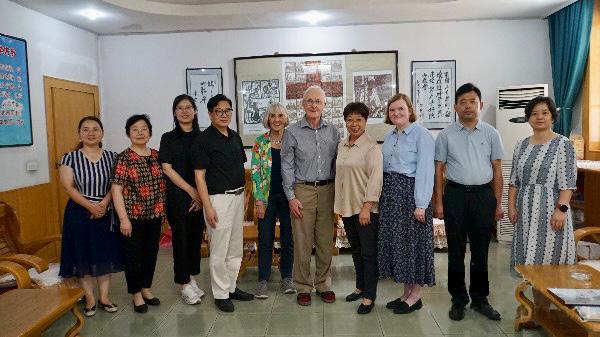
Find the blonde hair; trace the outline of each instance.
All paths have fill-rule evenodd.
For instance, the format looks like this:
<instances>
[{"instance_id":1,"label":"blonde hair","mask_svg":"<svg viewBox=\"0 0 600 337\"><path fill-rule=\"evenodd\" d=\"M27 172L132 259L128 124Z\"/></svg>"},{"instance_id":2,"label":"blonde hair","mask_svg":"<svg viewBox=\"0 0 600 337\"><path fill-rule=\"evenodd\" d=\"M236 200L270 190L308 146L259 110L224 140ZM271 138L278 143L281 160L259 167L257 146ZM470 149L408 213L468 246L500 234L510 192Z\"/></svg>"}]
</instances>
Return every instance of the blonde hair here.
<instances>
[{"instance_id":1,"label":"blonde hair","mask_svg":"<svg viewBox=\"0 0 600 337\"><path fill-rule=\"evenodd\" d=\"M265 112L262 117L262 124L266 129L270 129L269 120L269 116L276 113L280 112L284 115L286 120L285 119L284 127L288 127L289 123L288 113L284 105L278 102L274 102L268 106Z\"/></svg>"},{"instance_id":2,"label":"blonde hair","mask_svg":"<svg viewBox=\"0 0 600 337\"><path fill-rule=\"evenodd\" d=\"M387 103L386 110L385 123L388 124L393 125L389 117L389 108L391 104L399 100L404 100L409 110L409 122L414 123L417 119L417 118L411 99L407 95L402 93L398 93L390 98Z\"/></svg>"}]
</instances>

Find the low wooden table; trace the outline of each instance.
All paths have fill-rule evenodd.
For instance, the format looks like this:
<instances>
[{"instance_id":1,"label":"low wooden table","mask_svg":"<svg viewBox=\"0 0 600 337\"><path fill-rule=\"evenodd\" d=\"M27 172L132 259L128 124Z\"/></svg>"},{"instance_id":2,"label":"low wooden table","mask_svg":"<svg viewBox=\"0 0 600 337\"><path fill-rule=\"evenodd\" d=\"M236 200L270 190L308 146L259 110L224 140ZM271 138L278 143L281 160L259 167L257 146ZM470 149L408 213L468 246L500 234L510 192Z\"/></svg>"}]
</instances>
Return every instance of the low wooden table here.
<instances>
[{"instance_id":1,"label":"low wooden table","mask_svg":"<svg viewBox=\"0 0 600 337\"><path fill-rule=\"evenodd\" d=\"M586 322L582 321L575 309L562 303L559 299L549 292L547 288L600 288L600 273L593 268L585 265L521 265L514 268L524 279L517 287L515 291L516 298L521 304L518 309L515 321L515 331L519 331L526 323L534 321L541 325L551 336L560 337L600 337L600 322ZM528 287L535 289L557 307L557 309L543 310L536 308L533 302L523 294ZM570 277L570 273L575 270L585 270L592 275L591 281L579 281Z\"/></svg>"},{"instance_id":2,"label":"low wooden table","mask_svg":"<svg viewBox=\"0 0 600 337\"><path fill-rule=\"evenodd\" d=\"M70 310L77 319L74 326L69 329L65 336L70 337L77 336L83 327L84 321L83 317L77 305L77 300L84 295L83 289L79 288L74 289L68 288L54 288L50 289L18 289L10 291L0 295L0 335L4 337L23 336L41 336L41 333L46 329L57 319Z\"/></svg>"}]
</instances>

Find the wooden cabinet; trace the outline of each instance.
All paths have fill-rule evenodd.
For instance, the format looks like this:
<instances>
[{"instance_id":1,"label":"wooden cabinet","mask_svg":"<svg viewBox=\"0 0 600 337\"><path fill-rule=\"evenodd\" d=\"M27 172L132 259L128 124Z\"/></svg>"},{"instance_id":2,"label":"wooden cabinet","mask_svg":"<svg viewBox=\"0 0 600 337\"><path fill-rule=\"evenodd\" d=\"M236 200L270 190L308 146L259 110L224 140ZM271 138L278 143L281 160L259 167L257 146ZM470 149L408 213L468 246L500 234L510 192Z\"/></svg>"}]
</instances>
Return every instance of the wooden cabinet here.
<instances>
[{"instance_id":1,"label":"wooden cabinet","mask_svg":"<svg viewBox=\"0 0 600 337\"><path fill-rule=\"evenodd\" d=\"M578 168L578 180L577 184L578 188L578 193L583 196L583 200L574 197L570 205L574 209L583 209L584 213L584 226L588 227L591 226L600 226L600 168Z\"/></svg>"}]
</instances>

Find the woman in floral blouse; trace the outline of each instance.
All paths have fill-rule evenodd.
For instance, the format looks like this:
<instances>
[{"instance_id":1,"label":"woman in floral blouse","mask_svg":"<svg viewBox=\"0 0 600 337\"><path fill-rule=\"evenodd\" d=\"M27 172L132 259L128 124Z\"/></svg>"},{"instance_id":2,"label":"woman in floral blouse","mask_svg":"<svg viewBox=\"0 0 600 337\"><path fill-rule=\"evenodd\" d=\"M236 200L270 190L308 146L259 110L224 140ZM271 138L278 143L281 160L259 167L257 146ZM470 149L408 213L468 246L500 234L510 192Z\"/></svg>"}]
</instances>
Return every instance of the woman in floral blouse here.
<instances>
[{"instance_id":1,"label":"woman in floral blouse","mask_svg":"<svg viewBox=\"0 0 600 337\"><path fill-rule=\"evenodd\" d=\"M267 283L270 276L276 220L279 218L281 251L280 269L282 281L281 289L285 294L296 293L292 277L293 253L293 244L288 201L283 191L281 169L281 142L285 128L288 124L288 115L284 106L279 103L272 103L263 116L263 124L269 131L258 137L252 151L252 158L251 162L252 170L253 191L256 204L256 212L258 219L258 261L259 277L255 298L268 299Z\"/></svg>"},{"instance_id":2,"label":"woman in floral blouse","mask_svg":"<svg viewBox=\"0 0 600 337\"><path fill-rule=\"evenodd\" d=\"M125 273L128 291L133 297L134 310L139 313L144 313L148 311L147 305L160 305L160 300L153 295L150 289L156 264L162 221L165 214L165 195L166 185L162 170L158 160L158 151L149 148L147 144L152 134L152 126L147 115L133 115L126 122L126 133L132 144L117 156L112 182L112 189L113 200L120 222L120 230L122 235Z\"/></svg>"}]
</instances>

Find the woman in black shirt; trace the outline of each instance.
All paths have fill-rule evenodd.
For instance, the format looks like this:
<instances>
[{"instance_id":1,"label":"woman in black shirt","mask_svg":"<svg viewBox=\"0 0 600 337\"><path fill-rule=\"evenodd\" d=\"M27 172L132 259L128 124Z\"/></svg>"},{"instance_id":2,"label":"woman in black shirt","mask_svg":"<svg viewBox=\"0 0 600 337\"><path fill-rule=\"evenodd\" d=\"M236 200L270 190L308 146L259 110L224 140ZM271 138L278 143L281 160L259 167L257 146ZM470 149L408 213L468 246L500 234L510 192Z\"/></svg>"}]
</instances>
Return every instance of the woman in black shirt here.
<instances>
[{"instance_id":1,"label":"woman in black shirt","mask_svg":"<svg viewBox=\"0 0 600 337\"><path fill-rule=\"evenodd\" d=\"M198 122L197 109L194 99L188 95L182 94L175 98L172 107L174 122L174 129L162 136L160 144L159 159L167 179L167 187L166 204L167 218L172 231L172 238L174 269L174 281L182 286L181 290L182 298L186 304L199 304L205 292L198 287L193 276L200 273L200 250L205 225L199 196L196 189L193 167L191 161L191 149L193 141L200 132Z\"/></svg>"}]
</instances>

